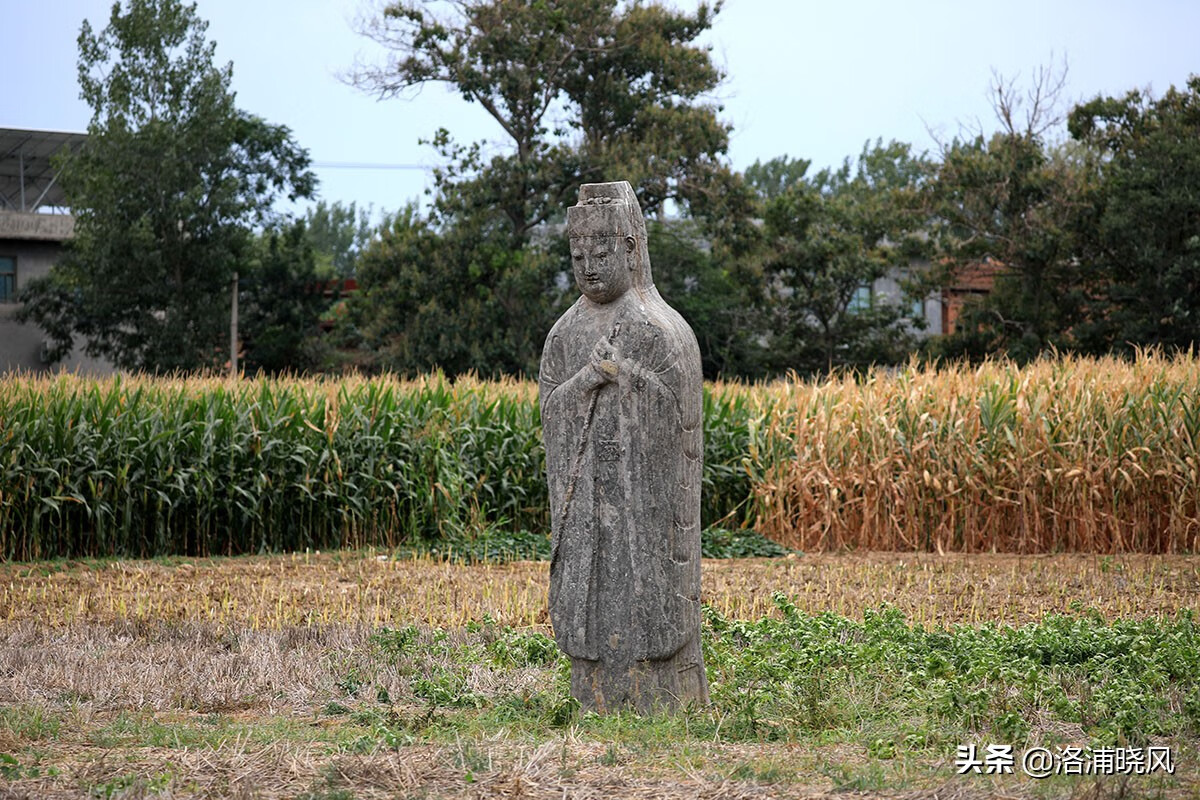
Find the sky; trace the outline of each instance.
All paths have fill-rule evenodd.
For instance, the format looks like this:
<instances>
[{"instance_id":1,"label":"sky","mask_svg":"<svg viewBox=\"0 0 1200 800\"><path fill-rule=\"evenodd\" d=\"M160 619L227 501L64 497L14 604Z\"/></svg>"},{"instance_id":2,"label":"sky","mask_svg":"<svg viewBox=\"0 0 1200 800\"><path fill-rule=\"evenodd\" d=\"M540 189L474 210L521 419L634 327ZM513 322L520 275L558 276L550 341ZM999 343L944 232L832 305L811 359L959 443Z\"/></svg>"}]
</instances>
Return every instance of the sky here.
<instances>
[{"instance_id":1,"label":"sky","mask_svg":"<svg viewBox=\"0 0 1200 800\"><path fill-rule=\"evenodd\" d=\"M947 139L966 129L995 130L988 89L996 73L1025 88L1038 67L1067 65L1066 106L1102 94L1119 96L1138 87L1158 94L1200 72L1200 4L1189 0L1007 0L1003 3L962 0L793 0L727 0L705 40L727 78L712 99L723 107L721 117L733 126L727 157L736 170L781 155L812 160L815 167L836 166L877 138L910 142L917 151L936 152L938 138ZM320 198L390 212L424 196L439 156L421 141L445 126L459 141L504 141L499 128L480 107L443 88L431 85L410 98L380 101L348 85L341 77L358 61L379 61L383 51L355 31L355 19L378 5L378 0L195 0L220 64L233 62L233 85L240 108L289 127L316 164ZM77 37L84 18L98 31L108 23L111 0L0 0L0 27L6 46L5 68L0 79L0 126L84 132L91 114L77 92ZM674 0L675 7L693 9L691 0Z\"/></svg>"}]
</instances>

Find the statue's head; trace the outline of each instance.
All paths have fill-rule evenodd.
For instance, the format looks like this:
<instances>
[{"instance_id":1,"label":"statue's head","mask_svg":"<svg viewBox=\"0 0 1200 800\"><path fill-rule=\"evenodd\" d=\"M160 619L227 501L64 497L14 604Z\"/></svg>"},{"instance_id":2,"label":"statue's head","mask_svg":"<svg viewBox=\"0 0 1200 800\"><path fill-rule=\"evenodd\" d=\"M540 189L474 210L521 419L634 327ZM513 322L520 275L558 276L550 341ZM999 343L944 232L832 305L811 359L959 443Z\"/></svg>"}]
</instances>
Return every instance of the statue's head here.
<instances>
[{"instance_id":1,"label":"statue's head","mask_svg":"<svg viewBox=\"0 0 1200 800\"><path fill-rule=\"evenodd\" d=\"M599 184L585 184L581 187L579 204L568 208L568 232L574 275L580 291L593 302L608 303L618 299L631 288L644 288L651 285L644 219L630 184L625 181Z\"/></svg>"}]
</instances>

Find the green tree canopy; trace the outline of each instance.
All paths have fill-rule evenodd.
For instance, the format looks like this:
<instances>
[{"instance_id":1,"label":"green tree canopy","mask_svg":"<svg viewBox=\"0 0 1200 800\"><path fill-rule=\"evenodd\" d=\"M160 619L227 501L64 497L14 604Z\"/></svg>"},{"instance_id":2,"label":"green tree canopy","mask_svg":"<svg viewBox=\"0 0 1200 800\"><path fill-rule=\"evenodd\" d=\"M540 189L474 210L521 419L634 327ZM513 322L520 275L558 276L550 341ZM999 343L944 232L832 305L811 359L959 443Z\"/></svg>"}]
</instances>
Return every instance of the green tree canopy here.
<instances>
[{"instance_id":1,"label":"green tree canopy","mask_svg":"<svg viewBox=\"0 0 1200 800\"><path fill-rule=\"evenodd\" d=\"M1122 98L1098 97L1076 108L1070 115L1069 130L1076 139L1100 151L1100 182L1092 195L1096 208L1081 252L1093 272L1088 298L1091 314L1081 335L1089 349L1128 350L1135 346L1159 345L1174 349L1200 345L1200 76L1192 76L1182 90L1172 87L1158 100L1147 92L1133 91Z\"/></svg>"},{"instance_id":2,"label":"green tree canopy","mask_svg":"<svg viewBox=\"0 0 1200 800\"><path fill-rule=\"evenodd\" d=\"M785 192L804 183L811 161L806 159L793 159L785 155L774 158L764 163L757 160L744 173L745 182L765 201L773 200Z\"/></svg>"},{"instance_id":3,"label":"green tree canopy","mask_svg":"<svg viewBox=\"0 0 1200 800\"><path fill-rule=\"evenodd\" d=\"M1066 72L1044 67L1034 73L1030 86L1022 94L998 75L992 87L992 100L1000 130L991 135L956 138L943 146L935 178L926 185L938 266L933 281L942 287L954 287L966 273L986 263L998 271L990 294L965 306L953 334L937 344L934 351L942 355L976 357L999 352L1019 360L1031 359L1048 348L1074 349L1074 327L1082 320L1083 278L1077 254L1078 235L1087 215L1091 153L1068 144L1050 145L1048 138L1061 120L1056 106Z\"/></svg>"},{"instance_id":4,"label":"green tree canopy","mask_svg":"<svg viewBox=\"0 0 1200 800\"><path fill-rule=\"evenodd\" d=\"M698 340L704 377L711 380L720 377L759 377L763 368L761 347L757 345L758 313L753 304L759 276L742 268L742 262L714 247L695 220L675 219L662 222L652 221L648 226L648 247L655 284L660 292L691 326Z\"/></svg>"},{"instance_id":5,"label":"green tree canopy","mask_svg":"<svg viewBox=\"0 0 1200 800\"><path fill-rule=\"evenodd\" d=\"M313 250L317 274L327 277L350 278L355 277L355 262L365 249L375 230L370 221L371 213L370 208L358 208L355 202L344 204L338 200L328 205L323 199L305 212L306 237Z\"/></svg>"},{"instance_id":6,"label":"green tree canopy","mask_svg":"<svg viewBox=\"0 0 1200 800\"><path fill-rule=\"evenodd\" d=\"M69 352L74 335L84 336L88 354L105 356L122 368L164 371L195 368L226 361L230 278L251 252L252 227L272 221L275 198L310 196L315 186L306 151L295 144L287 130L237 108L230 87L232 65L214 66L214 44L205 41L206 23L197 17L195 7L175 0L127 0L113 5L109 26L97 35L87 21L80 32L78 70L82 96L93 109L85 147L68 163L61 164L60 178L76 219L75 238L49 277L30 286L22 316L36 321L54 338L58 356Z\"/></svg>"},{"instance_id":7,"label":"green tree canopy","mask_svg":"<svg viewBox=\"0 0 1200 800\"><path fill-rule=\"evenodd\" d=\"M718 108L701 100L723 77L696 39L711 26L716 8L702 3L694 13L677 12L657 3L618 5L617 0L579 0L529 3L524 0L463 0L449 4L444 15L417 1L391 3L363 31L392 51L384 65L359 68L355 84L386 98L433 82L455 87L468 102L479 103L499 125L509 146L506 152L486 158L481 143L459 145L442 129L432 140L447 162L435 175L439 189L439 209L446 218L499 214L498 223L519 247L528 242L535 227L560 215L582 182L629 179L647 213L656 213L668 199L687 203L714 191L713 178L722 174L718 159L727 146L728 127L717 119Z\"/></svg>"},{"instance_id":8,"label":"green tree canopy","mask_svg":"<svg viewBox=\"0 0 1200 800\"><path fill-rule=\"evenodd\" d=\"M250 258L239 275L239 332L245 352L240 364L246 373L303 372L321 367L324 355L318 326L321 313L330 303L323 291L330 281L318 278L315 255L304 220L273 227L255 239Z\"/></svg>"},{"instance_id":9,"label":"green tree canopy","mask_svg":"<svg viewBox=\"0 0 1200 800\"><path fill-rule=\"evenodd\" d=\"M1086 155L1067 147L1050 149L1034 135L1001 132L986 140L955 141L945 150L929 195L939 224L935 229L942 286L954 286L963 274L986 262L999 269L989 296L964 308L955 333L941 345L945 354L974 356L1000 352L1020 360L1030 359L1050 347L1073 349L1072 327L1080 321L1083 296L1076 246L1081 214L1086 212L1087 172L1082 163Z\"/></svg>"},{"instance_id":10,"label":"green tree canopy","mask_svg":"<svg viewBox=\"0 0 1200 800\"><path fill-rule=\"evenodd\" d=\"M355 85L383 97L401 96L433 82L447 85L486 110L502 132L501 143L458 143L443 128L431 140L445 161L435 172L436 193L429 217L410 211L392 222L358 262L359 296L351 301L353 334L381 366L407 372L437 366L453 373L469 369L486 374L536 371L541 346L571 279L564 232L555 229L583 182L629 179L646 213L659 214L668 202L701 209L715 219L738 197L736 178L721 161L729 129L717 119L718 108L703 99L723 78L698 39L711 25L716 8L703 3L689 14L656 3L619 4L616 0L529 2L525 0L464 0L436 5L406 0L389 3L362 31L389 49L387 63L357 68Z\"/></svg>"},{"instance_id":11,"label":"green tree canopy","mask_svg":"<svg viewBox=\"0 0 1200 800\"><path fill-rule=\"evenodd\" d=\"M472 371L487 378L505 374L536 374L542 341L553 321L560 292L553 287L557 261L541 248L514 249L483 237L478 229L464 223L442 230L412 205L389 218L357 262L359 291L348 299L349 314L338 336L363 350L362 366L410 375L439 368L452 375Z\"/></svg>"},{"instance_id":12,"label":"green tree canopy","mask_svg":"<svg viewBox=\"0 0 1200 800\"><path fill-rule=\"evenodd\" d=\"M866 146L854 166L848 158L841 168L804 176L807 162L781 159L760 166L767 177L764 208L763 303L774 368L806 372L892 361L902 357L913 342L902 321L909 311L902 298L875 297L869 293L873 284L892 270L908 266L924 253L923 222L918 192L929 167L923 157L914 155L906 143ZM785 181L776 180L777 175L789 175Z\"/></svg>"}]
</instances>

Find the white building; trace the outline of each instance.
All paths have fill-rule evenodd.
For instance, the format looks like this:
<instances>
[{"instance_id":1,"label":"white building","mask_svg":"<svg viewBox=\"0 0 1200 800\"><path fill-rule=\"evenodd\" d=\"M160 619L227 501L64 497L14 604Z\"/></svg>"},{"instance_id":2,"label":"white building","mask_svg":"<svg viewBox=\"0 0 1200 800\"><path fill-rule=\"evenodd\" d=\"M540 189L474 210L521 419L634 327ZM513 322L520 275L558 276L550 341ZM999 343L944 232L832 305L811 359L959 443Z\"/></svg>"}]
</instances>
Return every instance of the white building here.
<instances>
[{"instance_id":1,"label":"white building","mask_svg":"<svg viewBox=\"0 0 1200 800\"><path fill-rule=\"evenodd\" d=\"M84 356L79 348L70 356L52 367L44 358L46 335L37 325L20 323L13 318L20 306L16 301L20 290L32 280L47 274L73 233L75 219L69 213L51 161L56 154L77 152L86 139L86 134L0 127L0 373L16 370L43 371L53 368L102 374L115 371L109 362Z\"/></svg>"}]
</instances>

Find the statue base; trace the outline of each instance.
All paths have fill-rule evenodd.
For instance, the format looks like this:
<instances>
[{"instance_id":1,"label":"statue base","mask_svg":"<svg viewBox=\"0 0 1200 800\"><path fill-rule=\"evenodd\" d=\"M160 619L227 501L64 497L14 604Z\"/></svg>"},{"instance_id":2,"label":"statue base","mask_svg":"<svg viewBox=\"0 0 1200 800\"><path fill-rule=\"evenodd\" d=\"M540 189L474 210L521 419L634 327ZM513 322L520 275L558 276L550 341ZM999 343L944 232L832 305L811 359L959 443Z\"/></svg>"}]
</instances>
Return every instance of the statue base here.
<instances>
[{"instance_id":1,"label":"statue base","mask_svg":"<svg viewBox=\"0 0 1200 800\"><path fill-rule=\"evenodd\" d=\"M633 710L640 714L677 711L690 704L705 705L710 700L698 637L687 644L672 658L660 661L642 661L624 662L612 659L601 661L571 658L571 693L580 704L582 710L605 714L623 710Z\"/></svg>"}]
</instances>

